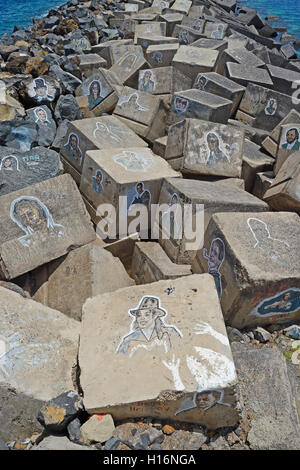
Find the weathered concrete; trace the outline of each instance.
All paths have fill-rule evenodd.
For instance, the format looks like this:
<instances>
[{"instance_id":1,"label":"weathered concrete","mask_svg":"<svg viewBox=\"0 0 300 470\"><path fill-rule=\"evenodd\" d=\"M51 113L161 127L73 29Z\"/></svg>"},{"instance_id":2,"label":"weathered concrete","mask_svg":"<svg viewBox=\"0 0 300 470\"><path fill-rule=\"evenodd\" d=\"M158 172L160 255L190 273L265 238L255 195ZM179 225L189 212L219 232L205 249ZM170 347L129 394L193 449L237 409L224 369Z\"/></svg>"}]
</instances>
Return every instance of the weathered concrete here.
<instances>
[{"instance_id":1,"label":"weathered concrete","mask_svg":"<svg viewBox=\"0 0 300 470\"><path fill-rule=\"evenodd\" d=\"M234 408L233 388L236 378L228 340L213 280L208 275L197 275L123 289L88 300L84 307L79 356L81 372L80 380L84 393L84 406L89 413L110 413L114 419L148 416L179 421L196 422L213 428L236 423L237 414ZM140 316L150 308L152 312L152 319L156 318L156 322L140 320ZM205 395L198 392L207 390ZM133 318L137 319L133 325Z\"/></svg>"},{"instance_id":2,"label":"weathered concrete","mask_svg":"<svg viewBox=\"0 0 300 470\"><path fill-rule=\"evenodd\" d=\"M59 436L59 437L54 436L50 436L43 439L37 446L32 448L31 450L38 451L73 451L92 450L96 450L95 448L77 444L72 442L66 437Z\"/></svg>"},{"instance_id":3,"label":"weathered concrete","mask_svg":"<svg viewBox=\"0 0 300 470\"><path fill-rule=\"evenodd\" d=\"M225 76L245 87L250 83L256 84L264 87L273 88L273 82L267 70L260 68L252 67L247 64L237 64L233 62L226 62L225 71Z\"/></svg>"},{"instance_id":4,"label":"weathered concrete","mask_svg":"<svg viewBox=\"0 0 300 470\"><path fill-rule=\"evenodd\" d=\"M100 294L113 291L123 287L134 285L134 281L127 274L124 267L119 259L115 257L94 242L72 251L68 255L38 269L33 274L37 283L34 295L35 300L60 311L68 316L77 320L81 320L82 306L87 298ZM46 280L39 285L44 277Z\"/></svg>"},{"instance_id":5,"label":"weathered concrete","mask_svg":"<svg viewBox=\"0 0 300 470\"><path fill-rule=\"evenodd\" d=\"M138 71L145 68L149 68L149 65L145 59L143 55L143 50L141 46L127 45L118 45L110 49L112 61L112 66L110 69L110 71L114 72L120 79L124 85L133 87L137 87L138 81Z\"/></svg>"},{"instance_id":6,"label":"weathered concrete","mask_svg":"<svg viewBox=\"0 0 300 470\"><path fill-rule=\"evenodd\" d=\"M265 212L267 213L246 213L214 214L204 236L204 249L199 249L192 267L193 272L211 272L218 287L223 313L227 324L240 329L244 327L289 322L300 318L300 286L299 271L300 261L297 243L300 231L300 223L297 214L284 213Z\"/></svg>"},{"instance_id":7,"label":"weathered concrete","mask_svg":"<svg viewBox=\"0 0 300 470\"><path fill-rule=\"evenodd\" d=\"M172 64L175 67L183 73L188 76L193 80L195 80L198 73L205 72L209 72L213 70L215 66L219 53L219 51L183 45L180 46L173 59Z\"/></svg>"},{"instance_id":8,"label":"weathered concrete","mask_svg":"<svg viewBox=\"0 0 300 470\"><path fill-rule=\"evenodd\" d=\"M150 66L153 68L165 66L171 66L174 57L176 53L179 48L179 43L175 44L150 45L146 50L145 55Z\"/></svg>"},{"instance_id":9,"label":"weathered concrete","mask_svg":"<svg viewBox=\"0 0 300 470\"><path fill-rule=\"evenodd\" d=\"M300 123L290 123L281 126L279 139L279 143L276 156L276 161L274 169L274 174L277 175L280 169L289 156L296 151L300 150Z\"/></svg>"},{"instance_id":10,"label":"weathered concrete","mask_svg":"<svg viewBox=\"0 0 300 470\"><path fill-rule=\"evenodd\" d=\"M263 148L275 158L277 153L280 135L281 127L286 124L293 123L297 123L297 125L300 125L300 113L293 109L284 117L284 119L280 122L279 122L269 135L269 136L264 139L261 144Z\"/></svg>"},{"instance_id":11,"label":"weathered concrete","mask_svg":"<svg viewBox=\"0 0 300 470\"><path fill-rule=\"evenodd\" d=\"M171 66L172 67L161 67L154 69L146 69L139 72L139 90L151 93L155 95L169 94L173 94L178 91L185 90L191 88L192 84L192 80Z\"/></svg>"},{"instance_id":12,"label":"weathered concrete","mask_svg":"<svg viewBox=\"0 0 300 470\"><path fill-rule=\"evenodd\" d=\"M259 146L253 142L245 139L243 151L242 177L245 182L245 187L246 191L252 192L254 184L256 174L259 172L272 171L275 160L261 151Z\"/></svg>"},{"instance_id":13,"label":"weathered concrete","mask_svg":"<svg viewBox=\"0 0 300 470\"><path fill-rule=\"evenodd\" d=\"M1 397L0 406L0 438L4 440L11 440L17 438L24 438L36 431L40 431L41 427L35 418L42 404L57 395L73 387L71 378L72 366L76 358L79 335L79 323L74 320L68 318L59 312L48 308L29 299L24 299L18 294L0 286L1 310L0 321L1 329L0 384Z\"/></svg>"},{"instance_id":14,"label":"weathered concrete","mask_svg":"<svg viewBox=\"0 0 300 470\"><path fill-rule=\"evenodd\" d=\"M173 235L168 239L164 239L161 234L159 242L162 246L172 261L178 264L190 264L196 254L196 251L203 241L202 231L206 229L212 214L220 212L249 212L266 211L269 206L250 194L227 183L217 182L210 182L186 179L179 179L169 178L164 181L159 200L159 204L170 204L174 195L178 196L178 204L182 209L183 203L188 203L192 205L193 211L193 215L188 214L186 217L185 226L192 223L196 223L196 218L199 218L198 222L197 237L192 233L186 233L181 237L180 227L181 217L181 212L179 207L175 207Z\"/></svg>"},{"instance_id":15,"label":"weathered concrete","mask_svg":"<svg viewBox=\"0 0 300 470\"><path fill-rule=\"evenodd\" d=\"M26 188L0 197L0 220L1 224L0 245L0 269L1 277L5 279L12 279L41 265L65 254L75 246L85 245L95 239L95 233L77 187L70 175L62 175Z\"/></svg>"}]
</instances>

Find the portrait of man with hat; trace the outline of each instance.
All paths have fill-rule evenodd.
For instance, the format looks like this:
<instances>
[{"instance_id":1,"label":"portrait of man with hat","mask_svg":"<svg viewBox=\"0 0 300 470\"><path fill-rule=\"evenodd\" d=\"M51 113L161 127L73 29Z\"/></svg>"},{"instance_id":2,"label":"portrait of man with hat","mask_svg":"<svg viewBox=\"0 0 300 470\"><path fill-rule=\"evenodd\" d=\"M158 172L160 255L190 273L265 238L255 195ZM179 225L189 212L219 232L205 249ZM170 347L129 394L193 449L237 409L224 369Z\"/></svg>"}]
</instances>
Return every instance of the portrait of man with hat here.
<instances>
[{"instance_id":1,"label":"portrait of man with hat","mask_svg":"<svg viewBox=\"0 0 300 470\"><path fill-rule=\"evenodd\" d=\"M46 104L50 101L54 100L55 96L51 95L49 92L48 86L43 78L38 78L34 80L34 87L35 95L34 97L36 101L40 104Z\"/></svg>"},{"instance_id":2,"label":"portrait of man with hat","mask_svg":"<svg viewBox=\"0 0 300 470\"><path fill-rule=\"evenodd\" d=\"M138 349L142 348L147 350L151 350L156 346L163 346L166 353L172 348L172 341L177 338L182 338L183 336L181 332L176 326L166 324L163 318L167 316L167 311L161 307L159 298L154 296L146 296L148 295L142 297L138 306L134 309L129 309L128 313L133 319L130 332L122 338L120 343L116 351L117 353L128 354L130 358L135 352Z\"/></svg>"}]
</instances>

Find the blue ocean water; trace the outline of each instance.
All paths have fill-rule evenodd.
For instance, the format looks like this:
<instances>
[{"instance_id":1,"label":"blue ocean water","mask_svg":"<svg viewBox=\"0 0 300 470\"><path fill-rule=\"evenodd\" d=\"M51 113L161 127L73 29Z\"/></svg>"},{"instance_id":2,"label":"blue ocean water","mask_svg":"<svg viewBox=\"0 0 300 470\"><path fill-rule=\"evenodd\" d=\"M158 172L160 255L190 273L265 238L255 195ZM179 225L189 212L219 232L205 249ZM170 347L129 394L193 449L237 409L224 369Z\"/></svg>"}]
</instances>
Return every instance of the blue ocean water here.
<instances>
[{"instance_id":1,"label":"blue ocean water","mask_svg":"<svg viewBox=\"0 0 300 470\"><path fill-rule=\"evenodd\" d=\"M36 18L48 12L52 8L54 8L66 2L57 0L0 0L0 38L5 33L11 33L16 24L20 27L24 27L32 25L32 18Z\"/></svg>"}]
</instances>

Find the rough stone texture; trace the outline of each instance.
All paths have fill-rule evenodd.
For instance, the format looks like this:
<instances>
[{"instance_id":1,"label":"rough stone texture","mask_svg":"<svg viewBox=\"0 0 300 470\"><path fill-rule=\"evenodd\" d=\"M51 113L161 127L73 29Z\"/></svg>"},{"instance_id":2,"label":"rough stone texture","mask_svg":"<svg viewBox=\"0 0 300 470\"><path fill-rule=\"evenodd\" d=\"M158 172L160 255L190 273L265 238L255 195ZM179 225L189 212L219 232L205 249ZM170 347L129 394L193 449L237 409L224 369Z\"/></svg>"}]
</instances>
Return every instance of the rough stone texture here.
<instances>
[{"instance_id":1,"label":"rough stone texture","mask_svg":"<svg viewBox=\"0 0 300 470\"><path fill-rule=\"evenodd\" d=\"M58 122L59 123L64 120L66 119L70 121L74 121L78 119L81 119L81 115L79 107L73 95L69 94L68 95L60 96L56 104L55 111L55 117Z\"/></svg>"},{"instance_id":2,"label":"rough stone texture","mask_svg":"<svg viewBox=\"0 0 300 470\"><path fill-rule=\"evenodd\" d=\"M34 299L50 307L58 310L70 317L81 321L82 307L87 298L100 294L113 291L123 287L134 285L134 281L127 274L120 260L104 249L99 247L95 242L89 244L72 251L66 256L36 270L34 274L37 283L41 283L37 288L34 295ZM46 278L45 282L40 280Z\"/></svg>"},{"instance_id":3,"label":"rough stone texture","mask_svg":"<svg viewBox=\"0 0 300 470\"><path fill-rule=\"evenodd\" d=\"M3 147L0 147L0 196L16 191L57 176L63 172L63 168L58 154L52 150L47 149L43 147L35 147L31 150L24 152L15 149Z\"/></svg>"},{"instance_id":4,"label":"rough stone texture","mask_svg":"<svg viewBox=\"0 0 300 470\"><path fill-rule=\"evenodd\" d=\"M300 439L299 422L294 399L287 371L286 362L283 356L278 350L270 349L256 349L251 346L233 342L232 349L235 363L237 368L239 380L238 390L246 412L251 413L251 429L247 438L250 444L250 448L254 450L294 450L299 449ZM267 369L264 364L268 364Z\"/></svg>"},{"instance_id":5,"label":"rough stone texture","mask_svg":"<svg viewBox=\"0 0 300 470\"><path fill-rule=\"evenodd\" d=\"M236 177L241 177L243 148L244 144L244 131L233 126L224 125L197 119L185 119L174 125L169 128L165 157L174 168L178 168L185 173L190 173L204 175Z\"/></svg>"},{"instance_id":6,"label":"rough stone texture","mask_svg":"<svg viewBox=\"0 0 300 470\"><path fill-rule=\"evenodd\" d=\"M37 144L38 138L38 128L37 124L32 122L26 121L0 121L0 145L1 145L19 150L23 152L29 151L33 146Z\"/></svg>"},{"instance_id":7,"label":"rough stone texture","mask_svg":"<svg viewBox=\"0 0 300 470\"><path fill-rule=\"evenodd\" d=\"M44 405L41 408L37 417L38 420L49 433L59 433L66 430L67 427L70 422L77 418L79 411L83 409L82 405L82 401L77 392L70 390L52 399Z\"/></svg>"},{"instance_id":8,"label":"rough stone texture","mask_svg":"<svg viewBox=\"0 0 300 470\"><path fill-rule=\"evenodd\" d=\"M143 50L141 46L129 45L116 45L115 47L111 48L112 66L109 70L116 74L124 85L137 88L138 74L140 69L149 68L149 65L145 59L143 54Z\"/></svg>"},{"instance_id":9,"label":"rough stone texture","mask_svg":"<svg viewBox=\"0 0 300 470\"><path fill-rule=\"evenodd\" d=\"M2 278L9 280L14 278L65 254L73 248L89 243L95 239L95 233L77 187L70 175L62 175L9 194L0 197L0 220L2 229L0 237L0 270ZM48 246L45 251L45 242Z\"/></svg>"},{"instance_id":10,"label":"rough stone texture","mask_svg":"<svg viewBox=\"0 0 300 470\"><path fill-rule=\"evenodd\" d=\"M251 67L246 64L237 64L233 62L226 62L225 76L238 83L243 86L247 86L249 82L250 83L263 86L264 87L273 88L273 82L267 70L261 68Z\"/></svg>"},{"instance_id":11,"label":"rough stone texture","mask_svg":"<svg viewBox=\"0 0 300 470\"><path fill-rule=\"evenodd\" d=\"M145 56L147 59L147 61L152 68L155 68L165 66L171 66L174 57L176 53L179 48L179 43L175 44L169 44L155 45L151 45L146 49Z\"/></svg>"},{"instance_id":12,"label":"rough stone texture","mask_svg":"<svg viewBox=\"0 0 300 470\"><path fill-rule=\"evenodd\" d=\"M175 92L191 88L192 84L192 80L183 74L173 67L161 67L153 69L146 69L139 72L139 90L151 93L157 95L168 94L172 94Z\"/></svg>"},{"instance_id":13,"label":"rough stone texture","mask_svg":"<svg viewBox=\"0 0 300 470\"><path fill-rule=\"evenodd\" d=\"M198 73L203 72L209 72L213 70L217 60L219 53L219 51L189 46L181 45L175 55L172 61L172 65L183 73L188 76L193 80L195 80Z\"/></svg>"},{"instance_id":14,"label":"rough stone texture","mask_svg":"<svg viewBox=\"0 0 300 470\"><path fill-rule=\"evenodd\" d=\"M99 414L95 414L88 419L80 428L80 437L82 442L86 444L97 442L103 443L110 439L113 435L115 429L114 422L110 414L103 415Z\"/></svg>"},{"instance_id":15,"label":"rough stone texture","mask_svg":"<svg viewBox=\"0 0 300 470\"><path fill-rule=\"evenodd\" d=\"M207 437L201 433L197 433L180 430L176 430L172 435L166 436L163 443L162 442L162 447L164 451L171 450L190 450L192 451L199 450L202 445L207 441Z\"/></svg>"},{"instance_id":16,"label":"rough stone texture","mask_svg":"<svg viewBox=\"0 0 300 470\"><path fill-rule=\"evenodd\" d=\"M282 213L266 212L264 213L245 213L215 214L211 220L204 237L204 249L199 250L192 267L193 272L210 272L214 278L218 290L224 316L227 324L240 329L246 326L254 326L288 322L299 319L300 311L300 284L299 273L300 261L297 243L300 231L300 224L298 216L292 213Z\"/></svg>"},{"instance_id":17,"label":"rough stone texture","mask_svg":"<svg viewBox=\"0 0 300 470\"><path fill-rule=\"evenodd\" d=\"M191 274L191 266L185 265L179 265L172 262L162 248L157 242L137 242L135 245L134 251L132 259L131 273L137 284L144 284L166 279L175 279L182 276L186 276Z\"/></svg>"},{"instance_id":18,"label":"rough stone texture","mask_svg":"<svg viewBox=\"0 0 300 470\"><path fill-rule=\"evenodd\" d=\"M22 94L22 99L27 103L33 106L48 105L53 102L60 96L61 90L59 83L55 78L48 76L42 75L34 79L29 79L24 81L24 90ZM61 67L55 66L59 68Z\"/></svg>"},{"instance_id":19,"label":"rough stone texture","mask_svg":"<svg viewBox=\"0 0 300 470\"><path fill-rule=\"evenodd\" d=\"M245 187L246 191L252 192L255 180L256 174L259 172L272 171L274 164L274 159L260 150L260 146L246 139L245 140L243 150L242 177L245 182Z\"/></svg>"},{"instance_id":20,"label":"rough stone texture","mask_svg":"<svg viewBox=\"0 0 300 470\"><path fill-rule=\"evenodd\" d=\"M226 70L226 62L236 63L239 64L243 64L252 67L261 67L265 65L264 61L259 58L253 53L249 51L245 48L235 48L233 49L228 49L222 52L219 57L218 62L216 69L216 73L223 75Z\"/></svg>"},{"instance_id":21,"label":"rough stone texture","mask_svg":"<svg viewBox=\"0 0 300 470\"><path fill-rule=\"evenodd\" d=\"M45 451L59 451L57 450L64 451L68 450L70 451L95 450L95 448L81 445L72 442L66 437L61 437L49 436L44 439L41 443L31 449L31 450L40 451L44 450Z\"/></svg>"},{"instance_id":22,"label":"rough stone texture","mask_svg":"<svg viewBox=\"0 0 300 470\"><path fill-rule=\"evenodd\" d=\"M172 198L175 193L178 197L178 203L182 209L184 204L191 204L194 212L192 216L190 214L186 215L186 223L195 223L198 216L198 227L203 227L206 229L210 219L213 214L219 212L230 212L267 211L267 205L247 192L226 183L218 182L210 182L187 179L168 178L163 183L159 200L159 204L170 204ZM180 229L175 231L176 225L180 228L181 220L181 213L179 207L174 216L175 223L173 232L170 231L170 239L164 239L160 233L159 242L172 261L179 264L191 264L198 248L202 242L202 232L194 233L185 233L180 239ZM202 205L204 205L204 214L202 211Z\"/></svg>"},{"instance_id":23,"label":"rough stone texture","mask_svg":"<svg viewBox=\"0 0 300 470\"><path fill-rule=\"evenodd\" d=\"M3 352L0 358L0 388L1 392L0 419L0 438L6 440L17 437L24 438L41 429L36 417L43 403L73 387L71 376L71 369L77 353L79 333L79 323L57 312L29 299L24 299L18 294L0 286L1 305L0 307L1 341Z\"/></svg>"},{"instance_id":24,"label":"rough stone texture","mask_svg":"<svg viewBox=\"0 0 300 470\"><path fill-rule=\"evenodd\" d=\"M27 110L28 120L36 123L38 127L38 131L37 142L39 146L43 146L47 147L51 145L56 135L56 124L53 118L52 119L52 114L48 107L44 105Z\"/></svg>"},{"instance_id":25,"label":"rough stone texture","mask_svg":"<svg viewBox=\"0 0 300 470\"><path fill-rule=\"evenodd\" d=\"M116 419L146 416L183 421L197 422L211 428L235 424L237 417L234 407L233 387L236 378L225 328L213 280L207 275L199 276L195 275L170 281L160 281L155 283L127 288L111 293L89 299L84 306L79 356L79 362L81 370L80 382L84 393L84 407L90 413L109 413ZM130 328L133 318L129 311L142 303L156 305L155 309L157 313L156 328L158 327L158 318L168 315L166 320L160 320L160 326L164 331L163 339L153 337L149 340L137 338L141 333L144 323L139 327L135 326L135 334ZM219 389L209 395L211 402L199 403L200 409L196 407L192 397L204 398L199 392L209 389ZM155 328L151 325L153 335L157 335ZM101 364L101 374L97 363ZM130 339L123 339L130 334Z\"/></svg>"}]
</instances>

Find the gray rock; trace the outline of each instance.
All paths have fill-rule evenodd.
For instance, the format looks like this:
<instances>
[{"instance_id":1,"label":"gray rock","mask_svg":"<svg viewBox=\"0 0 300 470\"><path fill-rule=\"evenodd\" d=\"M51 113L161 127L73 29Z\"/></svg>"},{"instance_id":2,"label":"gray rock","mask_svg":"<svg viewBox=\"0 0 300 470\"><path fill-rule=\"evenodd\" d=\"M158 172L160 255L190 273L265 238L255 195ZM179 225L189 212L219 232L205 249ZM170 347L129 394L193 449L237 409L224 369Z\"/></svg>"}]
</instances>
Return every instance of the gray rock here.
<instances>
[{"instance_id":1,"label":"gray rock","mask_svg":"<svg viewBox=\"0 0 300 470\"><path fill-rule=\"evenodd\" d=\"M266 24L263 28L260 29L259 34L263 36L269 38L278 36L277 35L277 33L275 29L270 26L271 25Z\"/></svg>"},{"instance_id":2,"label":"gray rock","mask_svg":"<svg viewBox=\"0 0 300 470\"><path fill-rule=\"evenodd\" d=\"M64 71L61 67L56 65L52 65L50 68L50 72L56 76L62 87L63 93L73 93L76 89L77 87L81 85L82 82L78 78L73 75L69 73Z\"/></svg>"},{"instance_id":3,"label":"gray rock","mask_svg":"<svg viewBox=\"0 0 300 470\"><path fill-rule=\"evenodd\" d=\"M209 446L210 449L213 450L230 450L230 446L228 444L226 440L223 436L218 436L218 437L211 440Z\"/></svg>"},{"instance_id":4,"label":"gray rock","mask_svg":"<svg viewBox=\"0 0 300 470\"><path fill-rule=\"evenodd\" d=\"M80 439L82 443L88 444L93 442L97 442L101 443L105 442L110 439L113 435L115 429L114 422L111 415L109 414L104 415L94 414L81 426L80 433Z\"/></svg>"},{"instance_id":5,"label":"gray rock","mask_svg":"<svg viewBox=\"0 0 300 470\"><path fill-rule=\"evenodd\" d=\"M246 339L245 337L238 329L227 326L226 328L228 337L230 342L231 343L235 341L237 342L244 341L249 342L249 339Z\"/></svg>"},{"instance_id":6,"label":"gray rock","mask_svg":"<svg viewBox=\"0 0 300 470\"><path fill-rule=\"evenodd\" d=\"M292 325L287 328L284 329L283 332L285 335L296 340L299 340L300 338L300 326L296 325Z\"/></svg>"},{"instance_id":7,"label":"gray rock","mask_svg":"<svg viewBox=\"0 0 300 470\"><path fill-rule=\"evenodd\" d=\"M271 336L271 334L263 328L262 327L258 327L253 330L253 332L254 338L259 341L263 343L264 343L270 340Z\"/></svg>"},{"instance_id":8,"label":"gray rock","mask_svg":"<svg viewBox=\"0 0 300 470\"><path fill-rule=\"evenodd\" d=\"M56 135L56 128L57 130L56 124L52 117L52 113L48 107L44 105L37 107L27 110L28 121L33 122L38 126L38 131L37 142L39 146L47 147L51 145Z\"/></svg>"},{"instance_id":9,"label":"gray rock","mask_svg":"<svg viewBox=\"0 0 300 470\"><path fill-rule=\"evenodd\" d=\"M119 437L113 437L107 441L106 442L104 446L104 450L116 450L118 447L121 441Z\"/></svg>"},{"instance_id":10,"label":"gray rock","mask_svg":"<svg viewBox=\"0 0 300 470\"><path fill-rule=\"evenodd\" d=\"M33 145L37 143L38 135L38 127L36 123L25 121L0 121L0 145L17 149L23 152L29 151Z\"/></svg>"},{"instance_id":11,"label":"gray rock","mask_svg":"<svg viewBox=\"0 0 300 470\"><path fill-rule=\"evenodd\" d=\"M164 433L154 427L151 427L145 431L148 435L149 436L150 444L159 443L159 444L163 442L164 438Z\"/></svg>"},{"instance_id":12,"label":"gray rock","mask_svg":"<svg viewBox=\"0 0 300 470\"><path fill-rule=\"evenodd\" d=\"M5 450L9 450L4 441L2 440L0 440L0 451Z\"/></svg>"},{"instance_id":13,"label":"gray rock","mask_svg":"<svg viewBox=\"0 0 300 470\"><path fill-rule=\"evenodd\" d=\"M61 150L60 149L63 143L69 127L69 120L63 120L58 126L56 135L54 140L52 144L52 147L57 150Z\"/></svg>"},{"instance_id":14,"label":"gray rock","mask_svg":"<svg viewBox=\"0 0 300 470\"><path fill-rule=\"evenodd\" d=\"M251 423L251 430L248 435L248 439L251 449L258 450L295 449L300 446L300 436L299 423L295 401L287 371L286 361L280 351L268 348L258 349L252 346L234 342L231 346L239 380L237 388L240 403L243 403L243 415L249 414L253 416Z\"/></svg>"},{"instance_id":15,"label":"gray rock","mask_svg":"<svg viewBox=\"0 0 300 470\"><path fill-rule=\"evenodd\" d=\"M70 422L67 427L68 435L69 435L69 439L74 442L80 442L80 431L81 423L79 419L77 418L76 418Z\"/></svg>"},{"instance_id":16,"label":"gray rock","mask_svg":"<svg viewBox=\"0 0 300 470\"><path fill-rule=\"evenodd\" d=\"M161 444L158 444L156 443L152 445L151 450L163 450L163 446L162 448Z\"/></svg>"},{"instance_id":17,"label":"gray rock","mask_svg":"<svg viewBox=\"0 0 300 470\"><path fill-rule=\"evenodd\" d=\"M49 432L61 432L65 430L70 422L76 418L77 418L79 414L82 409L82 400L77 392L70 390L61 394L57 397L51 400L44 405L41 409L37 417L38 420L43 427Z\"/></svg>"},{"instance_id":18,"label":"gray rock","mask_svg":"<svg viewBox=\"0 0 300 470\"><path fill-rule=\"evenodd\" d=\"M31 449L32 450L37 450L35 451L42 450L97 450L92 447L85 446L76 444L70 441L67 437L62 437L50 436L46 438L41 442L41 443Z\"/></svg>"},{"instance_id":19,"label":"gray rock","mask_svg":"<svg viewBox=\"0 0 300 470\"><path fill-rule=\"evenodd\" d=\"M73 95L69 94L70 95L61 95L57 102L55 110L55 117L59 123L66 119L70 121L74 121L82 118L80 110L76 100Z\"/></svg>"}]
</instances>

